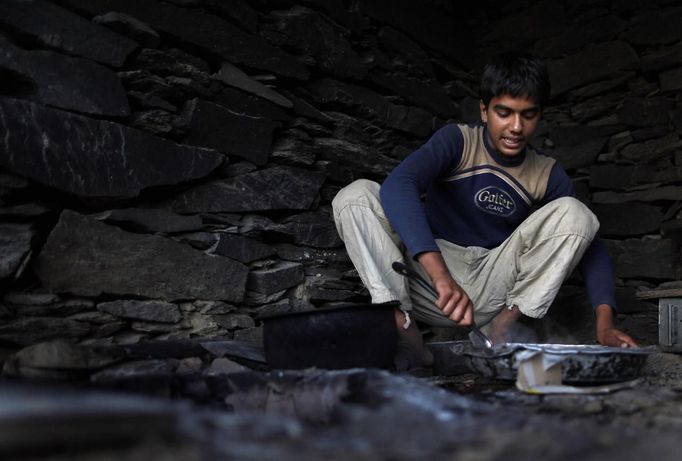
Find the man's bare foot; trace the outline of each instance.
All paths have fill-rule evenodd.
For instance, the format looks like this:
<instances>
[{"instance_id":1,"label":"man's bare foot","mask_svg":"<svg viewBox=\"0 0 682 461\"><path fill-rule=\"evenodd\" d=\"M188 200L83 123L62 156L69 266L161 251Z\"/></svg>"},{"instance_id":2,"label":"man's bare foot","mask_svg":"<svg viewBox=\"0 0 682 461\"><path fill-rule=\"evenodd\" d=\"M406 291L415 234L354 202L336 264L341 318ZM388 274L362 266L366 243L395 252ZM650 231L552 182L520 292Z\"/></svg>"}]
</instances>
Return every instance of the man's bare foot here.
<instances>
[{"instance_id":1,"label":"man's bare foot","mask_svg":"<svg viewBox=\"0 0 682 461\"><path fill-rule=\"evenodd\" d=\"M421 333L413 321L407 329L404 328L405 320L405 315L403 311L396 309L395 314L396 325L398 332L398 342L394 359L394 363L396 371L407 371L419 368L429 368L433 366L434 358L431 352L424 344Z\"/></svg>"},{"instance_id":2,"label":"man's bare foot","mask_svg":"<svg viewBox=\"0 0 682 461\"><path fill-rule=\"evenodd\" d=\"M512 341L512 328L515 324L522 314L516 306L512 306L511 308L504 308L493 318L488 328L488 335L494 345L501 344Z\"/></svg>"}]
</instances>

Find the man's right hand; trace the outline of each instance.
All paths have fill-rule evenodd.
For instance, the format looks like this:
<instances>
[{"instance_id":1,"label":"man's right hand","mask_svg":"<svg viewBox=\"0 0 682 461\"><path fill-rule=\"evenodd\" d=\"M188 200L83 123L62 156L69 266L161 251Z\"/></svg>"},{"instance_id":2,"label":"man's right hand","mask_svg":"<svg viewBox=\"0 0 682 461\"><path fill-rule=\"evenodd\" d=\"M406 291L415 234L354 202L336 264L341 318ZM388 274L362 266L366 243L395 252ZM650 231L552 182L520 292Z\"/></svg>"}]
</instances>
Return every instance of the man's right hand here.
<instances>
[{"instance_id":1,"label":"man's right hand","mask_svg":"<svg viewBox=\"0 0 682 461\"><path fill-rule=\"evenodd\" d=\"M435 304L443 313L447 317L459 326L470 326L473 322L473 305L468 295L462 288L452 277L442 257L441 253L437 252L425 252L417 256L417 259L424 268L431 280L432 284L439 296Z\"/></svg>"}]
</instances>

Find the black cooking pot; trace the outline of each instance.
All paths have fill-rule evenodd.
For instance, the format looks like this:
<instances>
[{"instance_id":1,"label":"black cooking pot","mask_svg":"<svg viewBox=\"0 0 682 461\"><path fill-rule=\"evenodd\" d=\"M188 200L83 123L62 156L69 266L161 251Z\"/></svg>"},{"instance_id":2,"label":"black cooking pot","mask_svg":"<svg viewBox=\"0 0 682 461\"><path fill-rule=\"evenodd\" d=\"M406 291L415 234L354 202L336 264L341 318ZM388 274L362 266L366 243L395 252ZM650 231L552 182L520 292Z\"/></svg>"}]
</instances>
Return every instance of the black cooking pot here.
<instances>
[{"instance_id":1,"label":"black cooking pot","mask_svg":"<svg viewBox=\"0 0 682 461\"><path fill-rule=\"evenodd\" d=\"M271 315L263 318L263 336L265 357L269 367L275 369L299 369L313 367L328 369L339 369L360 367L373 368L392 368L398 335L394 317L394 310L399 304L395 302L380 304L345 304L306 311Z\"/></svg>"}]
</instances>

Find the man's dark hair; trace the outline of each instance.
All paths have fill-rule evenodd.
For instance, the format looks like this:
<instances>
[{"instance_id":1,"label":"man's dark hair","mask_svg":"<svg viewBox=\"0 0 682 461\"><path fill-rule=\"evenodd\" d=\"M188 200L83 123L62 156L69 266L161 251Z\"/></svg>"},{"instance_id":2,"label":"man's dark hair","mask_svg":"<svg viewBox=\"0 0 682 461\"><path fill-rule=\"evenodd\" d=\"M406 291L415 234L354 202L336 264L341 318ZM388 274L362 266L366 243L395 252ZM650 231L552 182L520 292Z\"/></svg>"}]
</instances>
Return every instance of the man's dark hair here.
<instances>
[{"instance_id":1,"label":"man's dark hair","mask_svg":"<svg viewBox=\"0 0 682 461\"><path fill-rule=\"evenodd\" d=\"M492 98L507 95L514 97L527 97L533 100L542 108L546 107L550 93L550 85L549 76L544 61L540 58L529 53L517 52L505 52L495 56L484 66L480 89L480 98L487 107Z\"/></svg>"}]
</instances>

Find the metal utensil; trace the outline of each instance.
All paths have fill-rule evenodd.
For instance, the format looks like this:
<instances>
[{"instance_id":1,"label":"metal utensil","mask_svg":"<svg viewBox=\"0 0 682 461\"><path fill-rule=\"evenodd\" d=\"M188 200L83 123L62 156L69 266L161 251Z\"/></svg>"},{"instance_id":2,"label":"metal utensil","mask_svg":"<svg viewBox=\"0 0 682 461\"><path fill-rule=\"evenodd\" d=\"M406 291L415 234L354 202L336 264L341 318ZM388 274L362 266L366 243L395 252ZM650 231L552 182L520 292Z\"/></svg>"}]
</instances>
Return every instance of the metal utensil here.
<instances>
[{"instance_id":1,"label":"metal utensil","mask_svg":"<svg viewBox=\"0 0 682 461\"><path fill-rule=\"evenodd\" d=\"M440 296L438 294L435 290L420 274L406 266L406 265L398 261L392 263L392 268L398 273L413 280L428 292L436 299ZM473 345L480 348L484 347L487 348L493 348L493 343L473 322L470 326L471 330L469 337Z\"/></svg>"}]
</instances>

